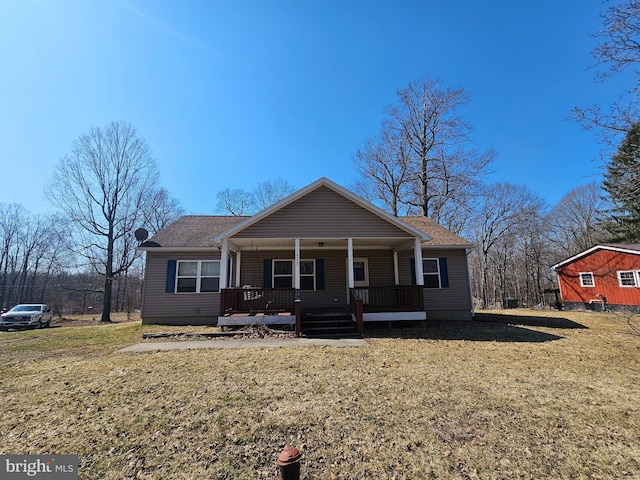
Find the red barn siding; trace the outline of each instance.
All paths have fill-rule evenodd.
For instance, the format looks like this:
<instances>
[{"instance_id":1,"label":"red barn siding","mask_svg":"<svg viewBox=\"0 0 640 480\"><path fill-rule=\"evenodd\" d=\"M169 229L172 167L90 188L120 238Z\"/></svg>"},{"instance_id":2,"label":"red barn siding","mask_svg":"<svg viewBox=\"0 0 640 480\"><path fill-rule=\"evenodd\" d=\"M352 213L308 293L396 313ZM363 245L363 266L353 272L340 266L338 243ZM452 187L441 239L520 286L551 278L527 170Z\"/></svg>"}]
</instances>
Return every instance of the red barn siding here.
<instances>
[{"instance_id":1,"label":"red barn siding","mask_svg":"<svg viewBox=\"0 0 640 480\"><path fill-rule=\"evenodd\" d=\"M597 300L597 294L605 295L608 305L640 305L640 287L620 287L617 272L622 271L640 271L640 255L626 253L607 250L597 250L586 256L578 259L570 263L557 268L558 279L563 301L567 302L588 303L592 300ZM581 287L579 273L592 272L595 285L591 287ZM638 278L636 273L636 282Z\"/></svg>"}]
</instances>

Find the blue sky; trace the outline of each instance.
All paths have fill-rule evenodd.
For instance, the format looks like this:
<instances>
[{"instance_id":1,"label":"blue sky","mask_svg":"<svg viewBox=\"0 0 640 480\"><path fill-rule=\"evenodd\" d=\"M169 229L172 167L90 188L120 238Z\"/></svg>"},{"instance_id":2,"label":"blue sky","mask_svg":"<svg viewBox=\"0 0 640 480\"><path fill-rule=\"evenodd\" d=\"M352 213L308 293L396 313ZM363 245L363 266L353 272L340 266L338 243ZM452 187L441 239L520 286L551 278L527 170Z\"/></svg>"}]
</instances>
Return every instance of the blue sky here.
<instances>
[{"instance_id":1,"label":"blue sky","mask_svg":"<svg viewBox=\"0 0 640 480\"><path fill-rule=\"evenodd\" d=\"M439 78L444 86L462 87L471 94L471 102L460 112L474 128L473 138L482 149L494 148L500 153L489 180L524 184L552 205L574 187L599 179L598 139L571 120L571 110L575 105L608 104L629 86L623 77L596 84L591 53L605 6L598 0L482 0L365 1L301 0L174 1L154 0L0 0L0 153L2 160L0 202L21 204L36 214L54 210L41 193L59 159L70 152L72 142L80 135L115 120L130 121L148 143L159 165L162 183L190 214L216 214L216 193L228 187L250 190L262 181L283 178L298 189L324 175L347 187L358 177L351 162L354 154L367 138L378 133L385 106L395 102L397 90L427 75Z\"/></svg>"}]
</instances>

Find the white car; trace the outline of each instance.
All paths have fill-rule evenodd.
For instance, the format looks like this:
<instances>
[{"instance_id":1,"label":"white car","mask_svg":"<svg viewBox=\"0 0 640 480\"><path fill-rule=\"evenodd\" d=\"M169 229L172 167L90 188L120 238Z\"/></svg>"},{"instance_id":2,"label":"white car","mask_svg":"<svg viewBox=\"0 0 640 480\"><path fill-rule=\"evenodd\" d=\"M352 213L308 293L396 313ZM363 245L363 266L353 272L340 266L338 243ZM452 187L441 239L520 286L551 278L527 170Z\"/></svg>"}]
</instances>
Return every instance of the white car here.
<instances>
[{"instance_id":1,"label":"white car","mask_svg":"<svg viewBox=\"0 0 640 480\"><path fill-rule=\"evenodd\" d=\"M19 304L0 316L0 329L24 327L29 327L42 328L50 326L53 314L46 304Z\"/></svg>"}]
</instances>

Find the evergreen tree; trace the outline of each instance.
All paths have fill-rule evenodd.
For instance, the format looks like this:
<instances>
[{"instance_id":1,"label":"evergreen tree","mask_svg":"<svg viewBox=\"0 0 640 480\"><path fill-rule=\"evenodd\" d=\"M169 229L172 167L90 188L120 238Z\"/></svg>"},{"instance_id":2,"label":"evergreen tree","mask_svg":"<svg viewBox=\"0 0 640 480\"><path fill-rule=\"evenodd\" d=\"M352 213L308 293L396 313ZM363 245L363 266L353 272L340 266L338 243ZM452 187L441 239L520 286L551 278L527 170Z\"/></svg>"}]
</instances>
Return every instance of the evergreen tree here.
<instances>
[{"instance_id":1,"label":"evergreen tree","mask_svg":"<svg viewBox=\"0 0 640 480\"><path fill-rule=\"evenodd\" d=\"M611 205L604 213L602 225L610 235L610 241L629 243L640 243L640 122L635 122L627 133L616 154L612 157L611 162L607 165L603 183L603 188L609 198Z\"/></svg>"}]
</instances>

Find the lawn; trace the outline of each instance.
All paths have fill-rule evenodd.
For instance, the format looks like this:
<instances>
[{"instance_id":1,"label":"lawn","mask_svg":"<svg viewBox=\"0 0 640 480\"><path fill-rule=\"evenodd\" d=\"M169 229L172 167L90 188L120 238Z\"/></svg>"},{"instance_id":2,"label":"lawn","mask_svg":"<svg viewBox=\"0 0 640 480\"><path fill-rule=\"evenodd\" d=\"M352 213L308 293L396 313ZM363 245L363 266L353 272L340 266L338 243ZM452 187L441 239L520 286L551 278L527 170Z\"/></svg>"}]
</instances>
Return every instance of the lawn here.
<instances>
[{"instance_id":1,"label":"lawn","mask_svg":"<svg viewBox=\"0 0 640 480\"><path fill-rule=\"evenodd\" d=\"M0 332L0 390L3 406L0 415L0 454L78 454L81 479L277 479L275 461L286 442L303 449L301 479L599 479L640 478L640 340L626 316L613 314L518 310L478 314L478 322L430 323L405 328L366 330L368 346L355 348L307 347L230 350L205 349L134 354L117 353L119 348L141 341L142 333L168 331L168 327L142 326L138 320L106 325L66 326L74 322L57 323L57 328L20 332Z\"/></svg>"}]
</instances>

